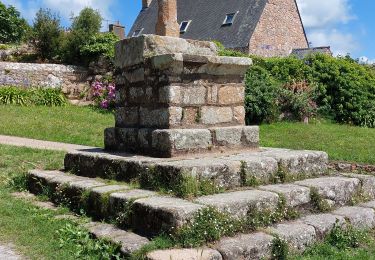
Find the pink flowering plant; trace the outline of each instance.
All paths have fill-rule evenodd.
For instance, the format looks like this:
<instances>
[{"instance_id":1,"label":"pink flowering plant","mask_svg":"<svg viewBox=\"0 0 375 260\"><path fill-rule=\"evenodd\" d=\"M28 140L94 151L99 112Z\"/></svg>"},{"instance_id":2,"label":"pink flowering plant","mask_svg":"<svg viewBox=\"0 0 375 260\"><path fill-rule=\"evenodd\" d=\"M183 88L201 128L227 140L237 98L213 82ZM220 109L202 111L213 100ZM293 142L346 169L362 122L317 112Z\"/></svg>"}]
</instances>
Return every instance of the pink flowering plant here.
<instances>
[{"instance_id":1,"label":"pink flowering plant","mask_svg":"<svg viewBox=\"0 0 375 260\"><path fill-rule=\"evenodd\" d=\"M110 82L104 82L96 81L94 82L93 82L91 87L94 103L99 107L106 110L110 110L110 109L114 108L115 104L116 93L115 92L115 84Z\"/></svg>"}]
</instances>

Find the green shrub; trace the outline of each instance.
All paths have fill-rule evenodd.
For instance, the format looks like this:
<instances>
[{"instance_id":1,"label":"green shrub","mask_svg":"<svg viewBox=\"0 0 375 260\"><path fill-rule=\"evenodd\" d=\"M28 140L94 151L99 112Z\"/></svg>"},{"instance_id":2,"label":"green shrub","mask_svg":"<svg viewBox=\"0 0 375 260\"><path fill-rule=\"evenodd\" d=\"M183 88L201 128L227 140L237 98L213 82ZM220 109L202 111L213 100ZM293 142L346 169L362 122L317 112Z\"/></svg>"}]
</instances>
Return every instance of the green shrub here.
<instances>
[{"instance_id":1,"label":"green shrub","mask_svg":"<svg viewBox=\"0 0 375 260\"><path fill-rule=\"evenodd\" d=\"M49 106L53 107L58 106L63 106L67 104L66 98L60 89L48 88L34 88L30 90L30 100L32 104L40 106Z\"/></svg>"},{"instance_id":2,"label":"green shrub","mask_svg":"<svg viewBox=\"0 0 375 260\"><path fill-rule=\"evenodd\" d=\"M26 106L30 105L47 106L63 106L67 104L67 101L60 89L44 88L31 88L27 89L16 87L0 87L0 104L7 105L17 105Z\"/></svg>"},{"instance_id":3,"label":"green shrub","mask_svg":"<svg viewBox=\"0 0 375 260\"><path fill-rule=\"evenodd\" d=\"M355 229L352 225L348 224L344 227L341 226L337 220L337 222L332 230L329 234L326 240L330 245L334 246L339 249L343 250L352 248L356 248L360 246L360 242L366 240L367 237L366 232L358 230Z\"/></svg>"},{"instance_id":4,"label":"green shrub","mask_svg":"<svg viewBox=\"0 0 375 260\"><path fill-rule=\"evenodd\" d=\"M86 44L81 47L80 51L82 56L86 62L91 62L89 61L98 60L99 56L104 56L108 58L113 59L115 54L114 52L114 48L115 44L119 39L119 37L113 33L99 33L91 35Z\"/></svg>"},{"instance_id":5,"label":"green shrub","mask_svg":"<svg viewBox=\"0 0 375 260\"><path fill-rule=\"evenodd\" d=\"M0 43L18 43L23 41L29 29L29 27L25 19L21 18L20 13L17 9L13 6L6 7L1 1L0 4Z\"/></svg>"},{"instance_id":6,"label":"green shrub","mask_svg":"<svg viewBox=\"0 0 375 260\"><path fill-rule=\"evenodd\" d=\"M60 19L58 15L52 13L50 9L41 9L37 12L33 27L34 32L33 43L38 53L39 57L43 59L43 60L57 58L55 57L59 54L59 50L61 46L62 28L60 24Z\"/></svg>"},{"instance_id":7,"label":"green shrub","mask_svg":"<svg viewBox=\"0 0 375 260\"><path fill-rule=\"evenodd\" d=\"M74 18L70 33L68 33L62 47L61 55L64 62L72 64L80 64L87 63L87 60L83 60L84 58L81 53L81 49L88 44L90 40L93 35L97 35L100 31L102 18L99 12L91 8L84 8L77 17Z\"/></svg>"},{"instance_id":8,"label":"green shrub","mask_svg":"<svg viewBox=\"0 0 375 260\"><path fill-rule=\"evenodd\" d=\"M279 84L275 81L267 70L259 66L251 66L246 74L245 79L246 86L245 91L245 100L246 120L248 124L252 123L256 123L271 122L277 119L280 113L277 100L278 98L280 88Z\"/></svg>"},{"instance_id":9,"label":"green shrub","mask_svg":"<svg viewBox=\"0 0 375 260\"><path fill-rule=\"evenodd\" d=\"M28 92L25 90L20 88L14 87L0 87L0 104L11 105L26 105L28 102Z\"/></svg>"}]
</instances>

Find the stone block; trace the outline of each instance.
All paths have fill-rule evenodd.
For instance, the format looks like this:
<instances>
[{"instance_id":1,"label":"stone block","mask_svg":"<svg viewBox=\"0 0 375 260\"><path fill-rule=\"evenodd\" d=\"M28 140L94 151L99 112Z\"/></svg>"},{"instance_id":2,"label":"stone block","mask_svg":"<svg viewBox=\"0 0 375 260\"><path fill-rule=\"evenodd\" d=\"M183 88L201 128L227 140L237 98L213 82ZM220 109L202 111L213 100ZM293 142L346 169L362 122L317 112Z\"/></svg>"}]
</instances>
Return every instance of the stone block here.
<instances>
[{"instance_id":1,"label":"stone block","mask_svg":"<svg viewBox=\"0 0 375 260\"><path fill-rule=\"evenodd\" d=\"M211 206L216 208L221 211L229 213L231 216L241 218L246 217L246 216L250 210L256 209L260 211L269 211L271 212L276 210L278 203L279 197L277 194L269 192L256 190L247 190L243 191L239 191L213 195L205 196L195 199L196 202L206 206Z\"/></svg>"},{"instance_id":2,"label":"stone block","mask_svg":"<svg viewBox=\"0 0 375 260\"><path fill-rule=\"evenodd\" d=\"M335 225L343 226L347 223L344 217L338 215L328 214L318 214L316 215L309 215L301 218L300 221L305 224L313 226L319 239L324 239L327 234L335 227Z\"/></svg>"},{"instance_id":3,"label":"stone block","mask_svg":"<svg viewBox=\"0 0 375 260\"><path fill-rule=\"evenodd\" d=\"M168 197L151 197L149 198L139 199L133 202L133 213L134 217L133 222L133 228L142 233L146 233L150 235L156 235L162 231L171 232L183 226L187 221L191 220L198 211L203 208L203 206L180 199Z\"/></svg>"},{"instance_id":4,"label":"stone block","mask_svg":"<svg viewBox=\"0 0 375 260\"><path fill-rule=\"evenodd\" d=\"M147 255L147 260L188 260L186 259L193 260L221 260L223 259L219 252L215 250L207 248L201 248L197 249L177 249L161 250L152 252Z\"/></svg>"},{"instance_id":5,"label":"stone block","mask_svg":"<svg viewBox=\"0 0 375 260\"><path fill-rule=\"evenodd\" d=\"M186 125L195 125L199 122L196 121L199 121L199 108L195 107L185 107L187 108L183 108L183 114L182 123Z\"/></svg>"},{"instance_id":6,"label":"stone block","mask_svg":"<svg viewBox=\"0 0 375 260\"><path fill-rule=\"evenodd\" d=\"M130 87L129 90L128 98L128 102L135 103L143 103L145 99L145 95L144 88L142 87Z\"/></svg>"},{"instance_id":7,"label":"stone block","mask_svg":"<svg viewBox=\"0 0 375 260\"><path fill-rule=\"evenodd\" d=\"M144 148L144 149L151 148L152 130L153 129L143 128L138 130L138 143L139 147Z\"/></svg>"},{"instance_id":8,"label":"stone block","mask_svg":"<svg viewBox=\"0 0 375 260\"><path fill-rule=\"evenodd\" d=\"M327 153L323 152L313 151L298 151L286 149L278 149L274 148L272 149L266 148L261 151L259 155L273 158L277 160L279 164L281 170L286 170L291 175L295 174L296 175L306 174L313 175L319 175L326 172L328 163L328 157Z\"/></svg>"},{"instance_id":9,"label":"stone block","mask_svg":"<svg viewBox=\"0 0 375 260\"><path fill-rule=\"evenodd\" d=\"M181 87L179 86L172 86L168 85L168 86L161 87L159 90L159 102L163 103L172 104L180 104L181 102L182 95L181 94Z\"/></svg>"},{"instance_id":10,"label":"stone block","mask_svg":"<svg viewBox=\"0 0 375 260\"><path fill-rule=\"evenodd\" d=\"M240 104L243 105L244 101L245 89L243 85L241 84L231 84L233 85L228 85L220 88L218 94L219 100L219 104L224 105L236 104Z\"/></svg>"},{"instance_id":11,"label":"stone block","mask_svg":"<svg viewBox=\"0 0 375 260\"><path fill-rule=\"evenodd\" d=\"M224 123L229 123L232 121L233 117L233 113L231 108L229 107L218 107L210 106L212 107L205 106L201 108L201 117L200 122L203 124L208 125L212 125Z\"/></svg>"},{"instance_id":12,"label":"stone block","mask_svg":"<svg viewBox=\"0 0 375 260\"><path fill-rule=\"evenodd\" d=\"M121 245L121 251L124 255L129 256L136 251L140 249L144 246L149 243L149 240L146 238L133 233L125 231L108 224L100 223L96 223L88 225L89 232L93 234L97 238L106 239Z\"/></svg>"},{"instance_id":13,"label":"stone block","mask_svg":"<svg viewBox=\"0 0 375 260\"><path fill-rule=\"evenodd\" d=\"M299 222L289 222L291 223L279 224L274 226L268 229L268 232L277 235L282 239L286 240L292 250L298 252L302 252L309 246L316 242L317 238L316 232L314 227L309 225L304 224Z\"/></svg>"},{"instance_id":14,"label":"stone block","mask_svg":"<svg viewBox=\"0 0 375 260\"><path fill-rule=\"evenodd\" d=\"M180 107L174 107L154 109L150 108L141 107L140 110L140 122L141 126L148 127L158 127L162 128L167 127L174 125L180 124L182 119L182 108Z\"/></svg>"},{"instance_id":15,"label":"stone block","mask_svg":"<svg viewBox=\"0 0 375 260\"><path fill-rule=\"evenodd\" d=\"M138 68L134 70L129 70L124 73L124 75L128 82L131 83L140 82L145 80L145 72L144 68Z\"/></svg>"},{"instance_id":16,"label":"stone block","mask_svg":"<svg viewBox=\"0 0 375 260\"><path fill-rule=\"evenodd\" d=\"M182 151L186 151L196 149L208 149L212 145L211 134L209 130L203 129L167 129L165 130L155 130L152 134L153 148L158 150L167 152L173 150Z\"/></svg>"},{"instance_id":17,"label":"stone block","mask_svg":"<svg viewBox=\"0 0 375 260\"><path fill-rule=\"evenodd\" d=\"M323 177L321 178L309 179L301 181L295 182L295 184L303 186L317 189L318 193L323 197L321 198L327 199L333 201L338 205L344 205L351 201L351 200L360 190L360 183L359 179L339 177Z\"/></svg>"},{"instance_id":18,"label":"stone block","mask_svg":"<svg viewBox=\"0 0 375 260\"><path fill-rule=\"evenodd\" d=\"M116 136L118 145L122 146L123 147L133 147L137 145L138 134L138 130L135 128L116 128Z\"/></svg>"},{"instance_id":19,"label":"stone block","mask_svg":"<svg viewBox=\"0 0 375 260\"><path fill-rule=\"evenodd\" d=\"M278 164L276 160L272 158L264 157L257 157L254 153L250 154L240 154L238 155L225 157L224 159L230 161L236 161L241 162L244 171L248 180L255 178L258 182L263 183L269 183L271 178L273 178L278 171Z\"/></svg>"},{"instance_id":20,"label":"stone block","mask_svg":"<svg viewBox=\"0 0 375 260\"><path fill-rule=\"evenodd\" d=\"M260 140L259 135L259 127L257 126L245 126L241 129L243 129L243 133L242 142L245 144L250 145L254 147L258 147L259 145Z\"/></svg>"},{"instance_id":21,"label":"stone block","mask_svg":"<svg viewBox=\"0 0 375 260\"><path fill-rule=\"evenodd\" d=\"M241 145L241 140L242 136L243 128L242 126L238 127L228 127L212 128L210 129L215 137L216 144L220 146L237 146Z\"/></svg>"},{"instance_id":22,"label":"stone block","mask_svg":"<svg viewBox=\"0 0 375 260\"><path fill-rule=\"evenodd\" d=\"M116 127L131 127L135 126L139 124L139 118L138 107L119 107L116 109L115 116Z\"/></svg>"},{"instance_id":23,"label":"stone block","mask_svg":"<svg viewBox=\"0 0 375 260\"><path fill-rule=\"evenodd\" d=\"M182 97L182 104L185 105L204 105L206 102L206 89L204 86L200 86L198 85L196 86L187 86L181 87Z\"/></svg>"},{"instance_id":24,"label":"stone block","mask_svg":"<svg viewBox=\"0 0 375 260\"><path fill-rule=\"evenodd\" d=\"M245 110L244 106L237 106L233 108L233 112L234 120L239 124L244 125L245 123Z\"/></svg>"},{"instance_id":25,"label":"stone block","mask_svg":"<svg viewBox=\"0 0 375 260\"><path fill-rule=\"evenodd\" d=\"M150 58L152 67L155 70L166 72L169 74L182 74L183 72L183 57L181 53L174 53L172 54L157 55Z\"/></svg>"},{"instance_id":26,"label":"stone block","mask_svg":"<svg viewBox=\"0 0 375 260\"><path fill-rule=\"evenodd\" d=\"M375 201L372 201L368 202L359 204L360 207L370 208L375 209Z\"/></svg>"},{"instance_id":27,"label":"stone block","mask_svg":"<svg viewBox=\"0 0 375 260\"><path fill-rule=\"evenodd\" d=\"M332 214L339 215L344 217L349 220L352 226L357 229L372 229L375 225L375 213L374 209L369 208L357 207L344 207L336 210L332 212Z\"/></svg>"},{"instance_id":28,"label":"stone block","mask_svg":"<svg viewBox=\"0 0 375 260\"><path fill-rule=\"evenodd\" d=\"M220 240L214 247L222 254L224 260L253 259L269 259L271 256L271 252L272 242L274 238L267 234L260 232L251 234L241 235L231 238L225 238Z\"/></svg>"},{"instance_id":29,"label":"stone block","mask_svg":"<svg viewBox=\"0 0 375 260\"><path fill-rule=\"evenodd\" d=\"M305 187L291 184L281 184L277 185L273 185L263 186L259 187L259 189L267 191L274 192L283 196L286 200L286 205L290 207L304 206L310 202L310 189Z\"/></svg>"},{"instance_id":30,"label":"stone block","mask_svg":"<svg viewBox=\"0 0 375 260\"><path fill-rule=\"evenodd\" d=\"M211 84L213 85L207 87L207 104L212 104L216 105L218 102L218 93L219 85L215 84Z\"/></svg>"},{"instance_id":31,"label":"stone block","mask_svg":"<svg viewBox=\"0 0 375 260\"><path fill-rule=\"evenodd\" d=\"M375 176L371 175L357 174L343 174L343 176L347 177L360 179L362 187L362 195L366 197L368 199L375 199Z\"/></svg>"}]
</instances>

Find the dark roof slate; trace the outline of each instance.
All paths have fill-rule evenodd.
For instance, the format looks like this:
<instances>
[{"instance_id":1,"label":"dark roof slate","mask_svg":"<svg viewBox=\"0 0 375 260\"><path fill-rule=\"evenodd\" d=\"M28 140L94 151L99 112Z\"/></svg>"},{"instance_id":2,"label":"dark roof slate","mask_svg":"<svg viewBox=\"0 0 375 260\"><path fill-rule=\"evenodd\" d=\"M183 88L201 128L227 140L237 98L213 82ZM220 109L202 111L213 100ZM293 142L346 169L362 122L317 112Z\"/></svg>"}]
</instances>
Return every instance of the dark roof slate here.
<instances>
[{"instance_id":1,"label":"dark roof slate","mask_svg":"<svg viewBox=\"0 0 375 260\"><path fill-rule=\"evenodd\" d=\"M190 39L209 40L216 40L222 43L226 48L243 48L249 45L250 39L262 14L268 0L177 0L178 10L178 22L191 20L188 30L184 34L180 34L182 38ZM154 0L149 7L141 11L127 36L132 36L134 31L139 30L143 28L142 34L154 34L157 20L157 0ZM224 26L222 25L227 14L238 12L232 26Z\"/></svg>"}]
</instances>

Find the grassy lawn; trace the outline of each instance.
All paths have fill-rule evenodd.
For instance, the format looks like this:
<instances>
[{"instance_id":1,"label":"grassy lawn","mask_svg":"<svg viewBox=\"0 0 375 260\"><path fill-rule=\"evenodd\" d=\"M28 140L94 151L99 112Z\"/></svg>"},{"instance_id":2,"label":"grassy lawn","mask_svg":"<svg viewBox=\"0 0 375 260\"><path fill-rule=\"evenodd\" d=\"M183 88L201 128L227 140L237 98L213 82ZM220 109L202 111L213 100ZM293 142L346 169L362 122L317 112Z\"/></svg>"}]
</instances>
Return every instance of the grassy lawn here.
<instances>
[{"instance_id":1,"label":"grassy lawn","mask_svg":"<svg viewBox=\"0 0 375 260\"><path fill-rule=\"evenodd\" d=\"M13 177L20 176L30 169L40 168L43 169L58 169L62 167L63 163L64 153L38 150L0 145L0 243L5 244L12 243L15 247L15 251L29 259L59 259L63 260L74 259L106 259L99 254L99 250L104 251L99 243L89 238L87 232L82 230L73 223L67 220L57 220L53 217L58 214L64 214L68 210L61 208L56 212L37 208L30 203L26 201L13 198L10 194L11 190L9 183ZM85 246L79 243L84 242Z\"/></svg>"},{"instance_id":2,"label":"grassy lawn","mask_svg":"<svg viewBox=\"0 0 375 260\"><path fill-rule=\"evenodd\" d=\"M100 251L105 251L104 247L99 247L90 239L82 239L80 234L77 240L76 235L83 233L79 229L71 228L72 223L66 220L55 220L52 216L66 212L66 210L61 209L57 212L39 209L25 201L16 199L10 196L11 189L8 184L12 177L20 176L28 170L33 168L54 169L61 168L64 155L64 153L38 150L0 145L0 243L6 244L11 243L15 246L16 251L30 259L109 259L109 257L98 256ZM375 231L371 231L364 233L337 233L325 241L317 244L309 249L301 256L290 255L287 259L296 259L294 260L311 259L374 259L375 253ZM82 246L76 242L81 241L91 244L91 246ZM72 237L70 231L74 232ZM78 256L77 252L82 252ZM63 230L63 233L57 232Z\"/></svg>"},{"instance_id":3,"label":"grassy lawn","mask_svg":"<svg viewBox=\"0 0 375 260\"><path fill-rule=\"evenodd\" d=\"M334 124L325 121L312 123L307 125L302 123L288 123L284 122L261 126L261 145L264 146L297 149L301 149L320 150L328 152L331 160L340 160L375 164L375 129L371 129Z\"/></svg>"},{"instance_id":4,"label":"grassy lawn","mask_svg":"<svg viewBox=\"0 0 375 260\"><path fill-rule=\"evenodd\" d=\"M105 128L114 126L114 116L110 113L102 113L87 107L83 107L69 106L60 108L38 107L0 106L0 134L18 136L46 140L102 147L103 145L103 132ZM325 121L320 122L314 122L307 125L300 123L292 123L284 122L261 126L261 146L301 149L321 150L329 153L330 159L337 160L358 162L375 164L375 129L369 129L335 124Z\"/></svg>"},{"instance_id":5,"label":"grassy lawn","mask_svg":"<svg viewBox=\"0 0 375 260\"><path fill-rule=\"evenodd\" d=\"M100 112L88 107L69 106L63 107L25 107L6 105L8 106L0 105L0 134L24 137L45 140L85 145L103 147L103 129L114 126L114 118L113 114Z\"/></svg>"}]
</instances>

